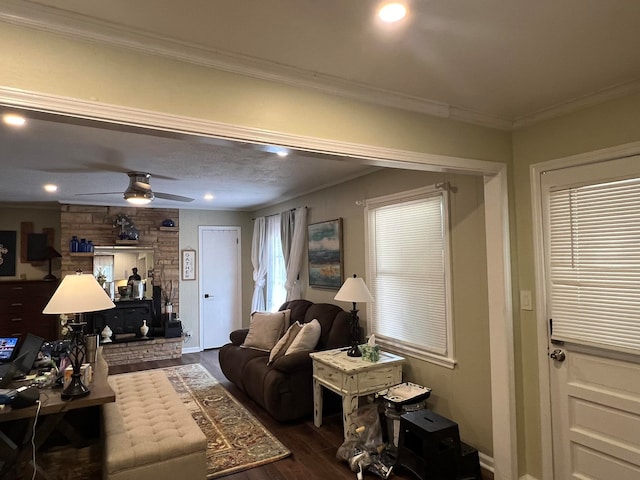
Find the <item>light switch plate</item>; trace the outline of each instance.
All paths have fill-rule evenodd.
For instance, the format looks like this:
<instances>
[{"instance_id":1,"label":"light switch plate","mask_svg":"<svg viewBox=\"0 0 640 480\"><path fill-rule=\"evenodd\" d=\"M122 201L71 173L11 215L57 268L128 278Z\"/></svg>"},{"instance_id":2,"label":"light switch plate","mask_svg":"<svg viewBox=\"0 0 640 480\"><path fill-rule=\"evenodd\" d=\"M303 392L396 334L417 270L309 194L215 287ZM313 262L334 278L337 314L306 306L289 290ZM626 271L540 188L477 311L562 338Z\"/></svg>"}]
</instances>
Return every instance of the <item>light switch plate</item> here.
<instances>
[{"instance_id":1,"label":"light switch plate","mask_svg":"<svg viewBox=\"0 0 640 480\"><path fill-rule=\"evenodd\" d=\"M523 290L521 291L520 292L520 309L529 311L533 310L532 302L532 298L531 291L527 290Z\"/></svg>"}]
</instances>

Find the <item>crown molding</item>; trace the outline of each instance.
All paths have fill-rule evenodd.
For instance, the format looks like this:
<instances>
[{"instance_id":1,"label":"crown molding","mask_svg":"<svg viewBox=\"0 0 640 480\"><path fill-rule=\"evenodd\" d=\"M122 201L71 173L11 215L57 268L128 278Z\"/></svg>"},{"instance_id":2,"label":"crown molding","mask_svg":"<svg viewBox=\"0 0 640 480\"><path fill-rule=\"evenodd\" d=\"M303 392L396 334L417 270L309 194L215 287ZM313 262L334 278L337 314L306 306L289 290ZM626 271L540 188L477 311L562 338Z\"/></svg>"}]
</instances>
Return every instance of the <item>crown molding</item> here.
<instances>
[{"instance_id":1,"label":"crown molding","mask_svg":"<svg viewBox=\"0 0 640 480\"><path fill-rule=\"evenodd\" d=\"M512 131L526 127L613 99L640 92L640 80L604 89L515 119L511 119L433 100L401 93L298 68L266 61L261 59L208 48L202 46L160 36L149 32L140 31L97 19L23 0L1 0L0 22L31 28L71 38L133 50L141 53L159 56L227 72L302 88L312 89L341 97L379 105L506 131Z\"/></svg>"},{"instance_id":2,"label":"crown molding","mask_svg":"<svg viewBox=\"0 0 640 480\"><path fill-rule=\"evenodd\" d=\"M139 31L97 19L38 4L17 0L1 0L0 21L23 27L31 28L72 38L119 47L246 76L314 90L364 102L450 119L503 130L511 130L512 122L507 119L432 100L409 95L298 68L266 61L256 58L208 48L174 39L170 39L148 32Z\"/></svg>"},{"instance_id":3,"label":"crown molding","mask_svg":"<svg viewBox=\"0 0 640 480\"><path fill-rule=\"evenodd\" d=\"M579 110L593 106L612 100L640 92L640 80L635 80L600 90L566 102L555 105L532 114L518 118L513 123L513 130L531 126L541 122L566 115Z\"/></svg>"}]
</instances>

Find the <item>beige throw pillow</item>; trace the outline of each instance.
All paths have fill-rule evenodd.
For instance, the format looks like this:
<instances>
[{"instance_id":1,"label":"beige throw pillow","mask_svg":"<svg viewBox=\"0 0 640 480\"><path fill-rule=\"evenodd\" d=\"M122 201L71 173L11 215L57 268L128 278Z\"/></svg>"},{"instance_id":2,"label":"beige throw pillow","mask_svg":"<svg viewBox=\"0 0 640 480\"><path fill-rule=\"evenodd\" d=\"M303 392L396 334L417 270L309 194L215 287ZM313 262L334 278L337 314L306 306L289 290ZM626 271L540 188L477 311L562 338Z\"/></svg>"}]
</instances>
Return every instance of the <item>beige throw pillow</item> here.
<instances>
[{"instance_id":1,"label":"beige throw pillow","mask_svg":"<svg viewBox=\"0 0 640 480\"><path fill-rule=\"evenodd\" d=\"M287 355L301 351L309 351L314 350L320 338L321 332L321 326L317 319L314 319L310 322L304 324L302 328L286 351L285 355Z\"/></svg>"},{"instance_id":2,"label":"beige throw pillow","mask_svg":"<svg viewBox=\"0 0 640 480\"><path fill-rule=\"evenodd\" d=\"M287 351L289 347L303 327L299 322L294 322L276 344L271 351L268 363L269 364L273 363L276 359L284 355Z\"/></svg>"},{"instance_id":3,"label":"beige throw pillow","mask_svg":"<svg viewBox=\"0 0 640 480\"><path fill-rule=\"evenodd\" d=\"M249 331L242 346L243 347L266 351L270 351L278 341L285 329L285 313L281 311L273 313L269 312L256 312L252 313L250 322Z\"/></svg>"}]
</instances>

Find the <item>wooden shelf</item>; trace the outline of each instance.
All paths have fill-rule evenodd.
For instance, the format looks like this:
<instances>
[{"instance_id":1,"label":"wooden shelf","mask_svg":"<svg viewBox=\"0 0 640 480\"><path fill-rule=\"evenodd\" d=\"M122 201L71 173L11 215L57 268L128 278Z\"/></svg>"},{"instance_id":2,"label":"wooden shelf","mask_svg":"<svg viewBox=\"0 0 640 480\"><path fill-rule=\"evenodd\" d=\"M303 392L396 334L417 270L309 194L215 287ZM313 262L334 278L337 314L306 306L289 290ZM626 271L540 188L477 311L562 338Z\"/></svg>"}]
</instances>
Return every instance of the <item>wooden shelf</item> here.
<instances>
[{"instance_id":1,"label":"wooden shelf","mask_svg":"<svg viewBox=\"0 0 640 480\"><path fill-rule=\"evenodd\" d=\"M139 241L137 240L119 240L119 239L115 241L116 246L117 245L138 245Z\"/></svg>"},{"instance_id":2,"label":"wooden shelf","mask_svg":"<svg viewBox=\"0 0 640 480\"><path fill-rule=\"evenodd\" d=\"M91 252L69 252L70 257L71 256L78 257L93 257L95 253Z\"/></svg>"},{"instance_id":3,"label":"wooden shelf","mask_svg":"<svg viewBox=\"0 0 640 480\"><path fill-rule=\"evenodd\" d=\"M166 227L160 226L162 227L158 227L160 232L161 231L174 232L179 232L179 227Z\"/></svg>"}]
</instances>

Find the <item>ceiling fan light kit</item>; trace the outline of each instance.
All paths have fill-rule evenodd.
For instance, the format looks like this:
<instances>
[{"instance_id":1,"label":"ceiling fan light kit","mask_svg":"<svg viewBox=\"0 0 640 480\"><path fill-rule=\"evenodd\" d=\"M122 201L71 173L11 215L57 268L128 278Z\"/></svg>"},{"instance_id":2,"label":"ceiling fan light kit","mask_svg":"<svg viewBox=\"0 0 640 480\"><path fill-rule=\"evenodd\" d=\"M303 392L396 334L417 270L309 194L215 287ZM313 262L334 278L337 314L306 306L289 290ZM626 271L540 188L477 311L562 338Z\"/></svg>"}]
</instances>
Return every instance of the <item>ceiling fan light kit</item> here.
<instances>
[{"instance_id":1,"label":"ceiling fan light kit","mask_svg":"<svg viewBox=\"0 0 640 480\"><path fill-rule=\"evenodd\" d=\"M185 202L193 202L193 198L176 195L167 193L153 192L150 183L151 174L146 172L130 171L127 174L129 178L129 184L127 188L123 193L123 198L128 202L135 205L144 205L148 204L157 198L174 201ZM84 193L75 195L101 195L118 194L123 192L105 192L101 193Z\"/></svg>"},{"instance_id":2,"label":"ceiling fan light kit","mask_svg":"<svg viewBox=\"0 0 640 480\"><path fill-rule=\"evenodd\" d=\"M123 196L129 203L136 205L144 205L150 203L155 197L152 191L144 192L134 191L126 190Z\"/></svg>"}]
</instances>

